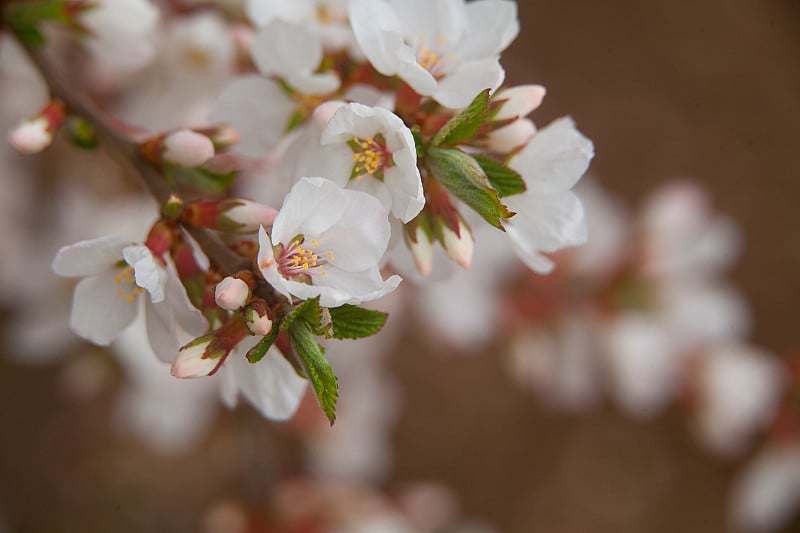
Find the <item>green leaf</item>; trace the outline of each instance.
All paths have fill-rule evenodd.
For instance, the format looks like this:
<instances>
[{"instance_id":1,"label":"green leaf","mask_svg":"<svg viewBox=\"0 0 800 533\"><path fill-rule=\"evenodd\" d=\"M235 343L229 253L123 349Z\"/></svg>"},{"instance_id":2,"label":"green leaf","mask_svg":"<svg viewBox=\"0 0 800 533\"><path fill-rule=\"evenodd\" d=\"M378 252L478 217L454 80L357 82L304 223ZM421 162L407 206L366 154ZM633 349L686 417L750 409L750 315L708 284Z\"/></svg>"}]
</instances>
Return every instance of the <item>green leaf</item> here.
<instances>
[{"instance_id":1,"label":"green leaf","mask_svg":"<svg viewBox=\"0 0 800 533\"><path fill-rule=\"evenodd\" d=\"M305 322L315 331L320 328L322 320L322 314L319 305L319 296L305 301L292 308L284 317L281 325L281 329L288 330L292 323L298 319Z\"/></svg>"},{"instance_id":2,"label":"green leaf","mask_svg":"<svg viewBox=\"0 0 800 533\"><path fill-rule=\"evenodd\" d=\"M378 332L384 325L388 317L387 313L362 308L352 305L346 304L339 307L329 309L332 323L332 327L333 337L337 339L356 339L370 336Z\"/></svg>"},{"instance_id":3,"label":"green leaf","mask_svg":"<svg viewBox=\"0 0 800 533\"><path fill-rule=\"evenodd\" d=\"M449 120L437 133L431 141L432 146L449 145L453 145L469 139L474 136L487 117L490 90L486 89L475 97L468 107L460 113Z\"/></svg>"},{"instance_id":4,"label":"green leaf","mask_svg":"<svg viewBox=\"0 0 800 533\"><path fill-rule=\"evenodd\" d=\"M480 155L474 155L472 156L485 173L491 186L497 191L500 197L510 196L524 192L527 188L525 183L520 174L515 171L504 164L492 158Z\"/></svg>"},{"instance_id":5,"label":"green leaf","mask_svg":"<svg viewBox=\"0 0 800 533\"><path fill-rule=\"evenodd\" d=\"M66 2L62 0L42 0L38 1L16 2L8 4L4 11L3 16L16 35L28 46L39 46L45 43L45 39L39 27L42 22L48 21L66 24L70 24L71 20L66 9Z\"/></svg>"},{"instance_id":6,"label":"green leaf","mask_svg":"<svg viewBox=\"0 0 800 533\"><path fill-rule=\"evenodd\" d=\"M247 360L251 363L257 363L264 357L269 349L274 343L278 336L282 328L280 322L274 322L270 331L267 335L263 337L259 343L248 351L246 355Z\"/></svg>"},{"instance_id":7,"label":"green leaf","mask_svg":"<svg viewBox=\"0 0 800 533\"><path fill-rule=\"evenodd\" d=\"M418 158L422 158L425 153L425 148L424 141L420 127L416 125L410 130L415 143L416 154Z\"/></svg>"},{"instance_id":8,"label":"green leaf","mask_svg":"<svg viewBox=\"0 0 800 533\"><path fill-rule=\"evenodd\" d=\"M474 158L458 149L444 148L431 148L426 159L427 167L433 177L442 183L450 192L463 201L478 213L489 223L499 229L503 230L501 219L509 218L514 215L500 202L497 191L491 188L486 175Z\"/></svg>"},{"instance_id":9,"label":"green leaf","mask_svg":"<svg viewBox=\"0 0 800 533\"><path fill-rule=\"evenodd\" d=\"M308 324L301 320L296 320L289 326L289 333L292 344L307 377L311 383L320 405L332 425L335 421L335 412L338 395L338 380L324 355L324 348L320 345Z\"/></svg>"},{"instance_id":10,"label":"green leaf","mask_svg":"<svg viewBox=\"0 0 800 533\"><path fill-rule=\"evenodd\" d=\"M214 194L224 194L233 183L236 176L236 170L226 174L216 173L210 171L199 167L195 168L187 168L171 165L167 165L165 169L172 180L179 180L192 187Z\"/></svg>"}]
</instances>

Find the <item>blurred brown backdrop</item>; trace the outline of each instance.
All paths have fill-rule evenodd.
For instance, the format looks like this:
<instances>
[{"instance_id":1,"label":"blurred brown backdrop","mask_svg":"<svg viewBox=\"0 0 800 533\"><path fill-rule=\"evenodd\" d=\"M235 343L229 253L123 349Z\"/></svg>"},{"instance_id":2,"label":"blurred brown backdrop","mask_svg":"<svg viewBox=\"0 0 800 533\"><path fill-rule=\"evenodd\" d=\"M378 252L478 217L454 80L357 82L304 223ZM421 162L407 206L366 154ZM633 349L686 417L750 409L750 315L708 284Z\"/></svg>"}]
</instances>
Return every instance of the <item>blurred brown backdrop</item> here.
<instances>
[{"instance_id":1,"label":"blurred brown backdrop","mask_svg":"<svg viewBox=\"0 0 800 533\"><path fill-rule=\"evenodd\" d=\"M503 57L510 83L541 83L550 90L543 106L533 117L540 124L569 113L597 146L592 171L608 187L634 203L663 180L676 175L696 177L711 190L719 210L736 218L743 230L747 245L735 277L754 308L756 341L777 353L800 345L795 307L800 288L800 231L796 230L800 144L800 2L793 0L619 1L520 1L522 35ZM496 357L457 358L411 341L408 349L396 355L393 365L402 382L408 406L396 432L397 468L389 489L408 479L438 479L455 487L468 514L490 520L506 532L724 532L725 489L738 464L718 459L699 448L682 417L673 412L648 425L630 422L610 408L589 417L563 418L544 412L533 397L513 390ZM112 433L104 395L87 404L66 403L57 392L54 370L15 367L0 357L0 511L14 531L197 531L199 518L210 503L231 496L260 502L272 478L292 470L293 461L276 464L273 459L289 445L283 428L268 424L246 409L220 419L215 433L190 456L176 460L157 458ZM800 521L786 529L800 532Z\"/></svg>"}]
</instances>

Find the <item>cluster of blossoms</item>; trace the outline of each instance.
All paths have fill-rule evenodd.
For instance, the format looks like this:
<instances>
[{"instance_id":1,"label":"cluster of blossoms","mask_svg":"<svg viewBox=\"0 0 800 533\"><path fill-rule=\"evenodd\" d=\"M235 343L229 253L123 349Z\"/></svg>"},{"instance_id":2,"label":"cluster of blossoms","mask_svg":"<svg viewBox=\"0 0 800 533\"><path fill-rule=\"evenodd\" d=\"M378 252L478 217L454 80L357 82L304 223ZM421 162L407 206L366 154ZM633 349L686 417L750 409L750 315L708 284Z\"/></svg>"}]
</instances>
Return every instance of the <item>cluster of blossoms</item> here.
<instances>
[{"instance_id":1,"label":"cluster of blossoms","mask_svg":"<svg viewBox=\"0 0 800 533\"><path fill-rule=\"evenodd\" d=\"M220 373L224 398L233 403L240 392L270 418L286 419L295 411L308 379L332 423L339 386L318 339L362 338L378 332L387 315L359 307L396 289L403 277L436 279L449 269L447 257L465 269L485 251L472 245L477 226L493 227L493 239L507 239L522 261L537 272L548 273L554 264L545 254L586 241L583 207L571 189L584 173L593 154L592 145L566 117L538 131L527 116L540 105L546 91L537 85L502 88L504 73L498 58L519 32L515 3L507 0L441 0L431 4L414 1L289 2L247 1L243 7L247 19L195 18L192 27L175 28L175 44L184 63L234 76L205 107L211 111L202 119L193 111L148 131L135 121L136 102L122 103L121 114L135 125L125 126L64 86L45 46L49 22L67 26L101 62L114 63L114 52L140 40L157 26L159 10L144 0L93 3L64 1L11 4L6 10L6 22L51 87L51 101L37 114L10 133L11 144L27 154L44 150L66 123L72 140L88 149L100 144L127 157L161 205L160 216L139 243L108 235L59 249L52 267L59 276L81 278L74 292L70 326L81 337L102 346L113 342L144 308L144 322L151 349L180 378L192 378ZM154 54L142 46L130 51L133 60L113 66L122 75L153 67ZM138 20L136 26L115 30L127 18Z\"/></svg>"}]
</instances>

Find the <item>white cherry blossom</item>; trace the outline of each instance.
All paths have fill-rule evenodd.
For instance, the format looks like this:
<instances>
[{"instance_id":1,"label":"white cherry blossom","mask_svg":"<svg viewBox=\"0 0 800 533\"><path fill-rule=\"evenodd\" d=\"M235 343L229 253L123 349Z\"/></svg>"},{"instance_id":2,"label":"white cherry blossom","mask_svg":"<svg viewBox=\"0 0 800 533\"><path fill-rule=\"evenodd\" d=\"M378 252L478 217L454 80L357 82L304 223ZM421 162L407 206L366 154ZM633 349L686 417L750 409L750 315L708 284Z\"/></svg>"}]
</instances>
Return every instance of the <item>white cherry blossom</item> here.
<instances>
[{"instance_id":1,"label":"white cherry blossom","mask_svg":"<svg viewBox=\"0 0 800 533\"><path fill-rule=\"evenodd\" d=\"M289 298L295 297L306 299L318 296L323 307L335 307L345 304L356 304L378 298L395 289L401 280L398 275L382 280L378 265L388 245L390 229L386 211L377 199L363 192L343 189L331 181L316 177L301 179L288 194L276 218L270 235L262 228L259 233L258 266L263 276L277 290Z\"/></svg>"},{"instance_id":2,"label":"white cherry blossom","mask_svg":"<svg viewBox=\"0 0 800 533\"><path fill-rule=\"evenodd\" d=\"M109 65L122 71L132 71L145 65L152 57L155 50L149 37L154 31L159 21L159 11L149 0L98 0L80 14L80 21L89 31L89 36L84 43L91 53Z\"/></svg>"},{"instance_id":3,"label":"white cherry blossom","mask_svg":"<svg viewBox=\"0 0 800 533\"><path fill-rule=\"evenodd\" d=\"M461 0L351 0L349 8L349 16L356 38L364 53L377 71L388 76L398 75L419 94L430 96L445 107L460 108L467 106L477 93L486 88L497 89L502 83L505 74L499 63L499 55L516 36L519 30L516 3L503 0L480 0L468 3Z\"/></svg>"},{"instance_id":4,"label":"white cherry blossom","mask_svg":"<svg viewBox=\"0 0 800 533\"><path fill-rule=\"evenodd\" d=\"M194 335L203 331L205 323L197 310L190 306L182 287L167 271L146 246L134 244L115 236L105 236L64 247L57 253L52 265L55 273L64 277L83 277L75 289L69 325L78 335L96 344L108 345L137 317L139 309L139 297L149 293L150 298L145 299L146 321L149 339L154 351L162 360L171 361L177 354L176 328L180 325Z\"/></svg>"},{"instance_id":5,"label":"white cherry blossom","mask_svg":"<svg viewBox=\"0 0 800 533\"><path fill-rule=\"evenodd\" d=\"M533 270L543 273L550 272L555 264L542 253L554 252L563 248L582 244L586 241L587 231L583 207L578 197L570 190L584 174L594 153L592 142L577 130L571 118L566 117L557 120L538 132L524 150L511 160L510 166L521 174L527 187L525 192L503 198L504 202L516 215L507 220L503 224L517 254Z\"/></svg>"}]
</instances>

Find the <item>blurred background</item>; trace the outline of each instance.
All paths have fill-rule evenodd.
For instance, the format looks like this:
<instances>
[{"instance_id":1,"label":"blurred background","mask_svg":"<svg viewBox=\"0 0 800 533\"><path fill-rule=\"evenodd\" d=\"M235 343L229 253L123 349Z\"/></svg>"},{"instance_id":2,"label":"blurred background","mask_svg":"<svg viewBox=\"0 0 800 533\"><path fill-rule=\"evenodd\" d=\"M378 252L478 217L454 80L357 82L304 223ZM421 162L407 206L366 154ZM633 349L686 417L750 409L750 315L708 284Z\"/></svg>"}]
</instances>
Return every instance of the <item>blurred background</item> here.
<instances>
[{"instance_id":1,"label":"blurred background","mask_svg":"<svg viewBox=\"0 0 800 533\"><path fill-rule=\"evenodd\" d=\"M384 414L364 418L368 429L384 428L385 437L367 447L355 437L336 440L352 454L376 454L379 474L359 475L332 460L315 469L315 455L328 453L346 462L349 454L331 452L318 416L312 398L289 424L271 423L245 405L231 412L219 407L209 431L179 453L159 453L120 428L115 406L125 387L125 374L97 349L64 342L70 352L48 365L23 365L7 352L17 349L10 342L2 343L0 362L0 531L276 531L265 517L278 508L325 498L307 487L287 489L283 484L315 471L330 481L341 471L350 484L371 481L398 507L424 514L459 514L480 527L511 532L727 532L731 486L738 473L755 455L759 442L733 458L716 455L697 441L684 409L675 406L646 421L631 419L609 402L581 414L565 415L513 384L505 363L503 339L496 339L479 353L464 355L436 338L417 335L422 319L411 312L378 348L391 347L380 363L392 386L342 387L342 401L363 405L390 403ZM800 183L797 160L800 149L800 1L788 0L677 2L570 2L525 0L519 3L522 32L503 57L508 83L542 83L549 93L534 117L538 125L568 113L595 144L596 155L589 173L635 211L659 185L675 177L694 178L711 194L714 210L731 216L740 227L745 245L731 276L753 310L752 342L775 354L788 354L800 346L795 306L800 293L800 234L796 222ZM2 315L8 325L18 309L8 303ZM797 517L779 531L800 531ZM333 366L347 367L346 353ZM375 384L378 378L365 373L361 378ZM377 526L360 531L385 531Z\"/></svg>"}]
</instances>

